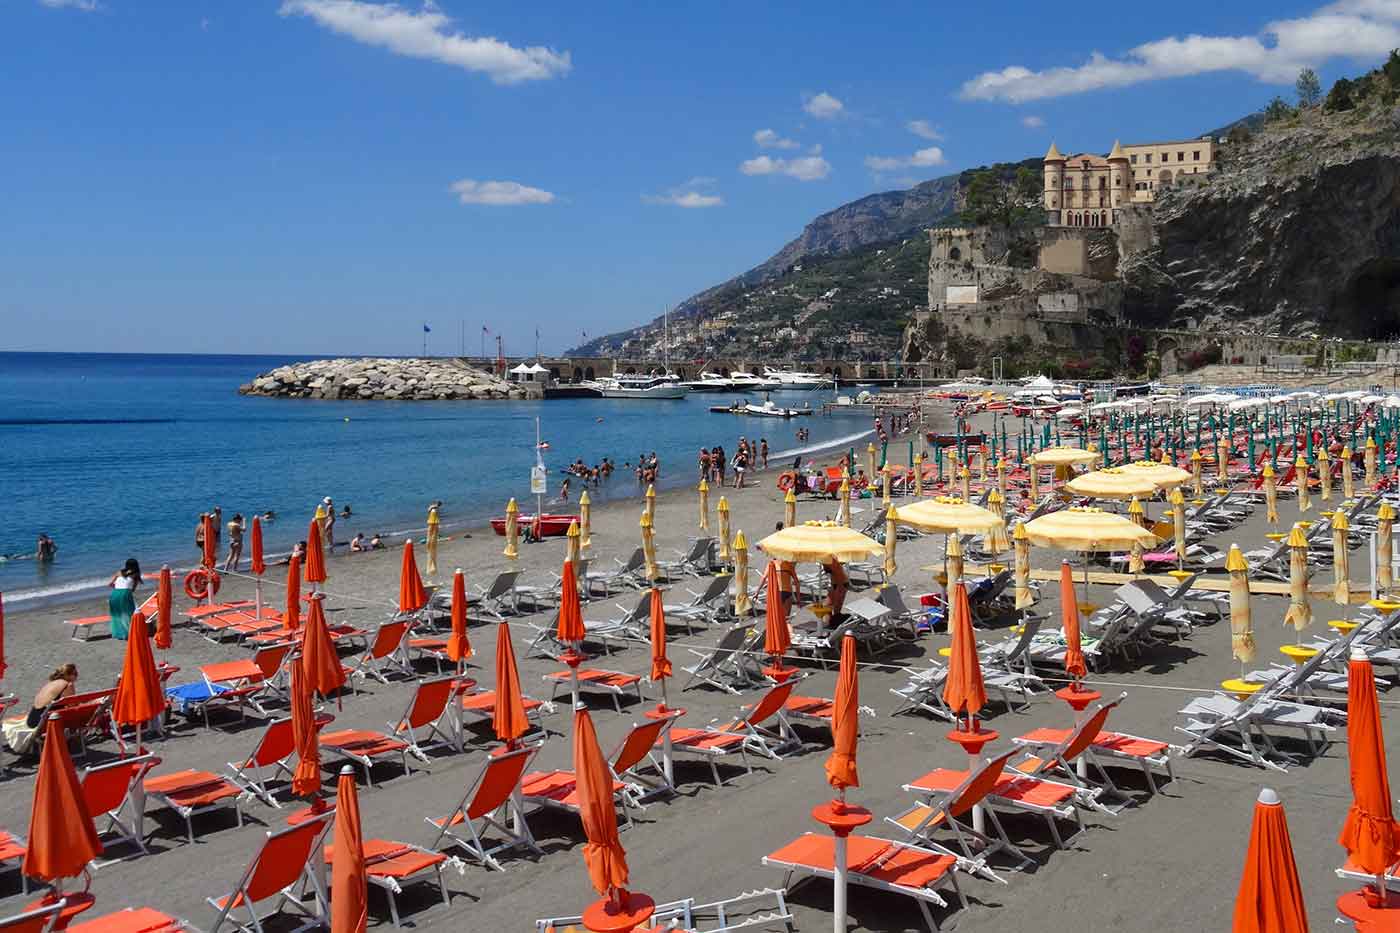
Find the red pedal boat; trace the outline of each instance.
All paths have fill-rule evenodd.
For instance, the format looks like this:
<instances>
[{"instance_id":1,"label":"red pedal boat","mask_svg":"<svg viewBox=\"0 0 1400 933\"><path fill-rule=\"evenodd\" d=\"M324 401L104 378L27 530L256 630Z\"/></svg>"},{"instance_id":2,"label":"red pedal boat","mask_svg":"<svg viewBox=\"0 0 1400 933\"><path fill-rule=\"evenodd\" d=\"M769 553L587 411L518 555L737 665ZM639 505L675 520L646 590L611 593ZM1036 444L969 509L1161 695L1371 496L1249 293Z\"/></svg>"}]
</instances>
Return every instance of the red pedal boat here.
<instances>
[{"instance_id":1,"label":"red pedal boat","mask_svg":"<svg viewBox=\"0 0 1400 933\"><path fill-rule=\"evenodd\" d=\"M579 515L555 514L546 514L541 515L539 533L541 537L564 536L572 523L579 521ZM535 523L535 515L520 514L517 518L518 526L522 534ZM490 524L497 535L505 536L506 519L502 516L490 519Z\"/></svg>"}]
</instances>

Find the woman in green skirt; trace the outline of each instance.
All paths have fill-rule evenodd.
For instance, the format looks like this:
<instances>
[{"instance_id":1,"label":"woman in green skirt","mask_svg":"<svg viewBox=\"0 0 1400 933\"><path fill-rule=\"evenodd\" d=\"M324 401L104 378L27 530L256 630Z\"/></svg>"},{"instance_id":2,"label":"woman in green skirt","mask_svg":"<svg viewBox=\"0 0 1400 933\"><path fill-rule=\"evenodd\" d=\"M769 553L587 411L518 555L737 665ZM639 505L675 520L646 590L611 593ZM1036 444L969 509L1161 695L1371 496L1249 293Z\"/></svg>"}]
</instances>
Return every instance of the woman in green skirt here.
<instances>
[{"instance_id":1,"label":"woman in green skirt","mask_svg":"<svg viewBox=\"0 0 1400 933\"><path fill-rule=\"evenodd\" d=\"M132 615L136 609L135 590L142 582L140 567L136 558L129 558L121 569L112 578L109 585L112 589L109 599L110 626L112 637L121 640L127 640Z\"/></svg>"}]
</instances>

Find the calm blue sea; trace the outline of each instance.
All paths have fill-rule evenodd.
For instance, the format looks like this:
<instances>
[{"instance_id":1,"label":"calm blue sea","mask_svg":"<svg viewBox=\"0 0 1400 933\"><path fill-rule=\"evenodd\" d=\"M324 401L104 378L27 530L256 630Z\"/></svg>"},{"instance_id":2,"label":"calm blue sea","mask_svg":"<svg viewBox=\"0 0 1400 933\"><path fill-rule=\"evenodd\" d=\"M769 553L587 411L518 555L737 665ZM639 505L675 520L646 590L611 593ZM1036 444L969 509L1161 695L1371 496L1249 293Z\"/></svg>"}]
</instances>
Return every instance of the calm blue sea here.
<instances>
[{"instance_id":1,"label":"calm blue sea","mask_svg":"<svg viewBox=\"0 0 1400 933\"><path fill-rule=\"evenodd\" d=\"M609 455L619 465L653 449L660 457L662 487L693 483L698 446L721 444L732 454L739 436L768 437L774 460L797 453L796 427L810 429L809 449L852 441L870 427L869 415L815 416L787 422L708 413L708 405L729 401L728 395L699 394L678 402L583 399L530 402L362 402L264 399L239 396L235 389L255 374L301 358L241 356L0 353L0 555L29 555L40 531L58 540L58 561L46 568L13 556L0 563L0 587L10 607L75 598L101 584L130 555L152 570L167 560L177 567L194 563L193 529L199 512L220 504L226 518L274 510L279 519L263 529L268 553L285 550L302 537L315 505L326 494L351 505L355 517L336 523L341 541L358 531L388 534L422 526L428 502L439 497L447 525L475 524L501 512L509 496L529 503L529 467L534 463L535 419L539 417L552 496L558 492L559 470L579 456L592 464ZM638 494L636 478L622 471L592 495L596 501ZM788 405L820 405L825 393L797 392L773 395Z\"/></svg>"}]
</instances>

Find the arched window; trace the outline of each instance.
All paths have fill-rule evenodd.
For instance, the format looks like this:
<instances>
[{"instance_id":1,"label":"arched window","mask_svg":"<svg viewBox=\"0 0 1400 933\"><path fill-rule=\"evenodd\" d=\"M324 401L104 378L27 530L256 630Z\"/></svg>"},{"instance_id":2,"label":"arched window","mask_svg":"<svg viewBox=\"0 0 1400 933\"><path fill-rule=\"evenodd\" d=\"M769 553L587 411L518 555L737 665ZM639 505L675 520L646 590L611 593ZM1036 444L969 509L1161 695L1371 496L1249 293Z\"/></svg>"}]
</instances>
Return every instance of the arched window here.
<instances>
[{"instance_id":1,"label":"arched window","mask_svg":"<svg viewBox=\"0 0 1400 933\"><path fill-rule=\"evenodd\" d=\"M1158 177L1159 181L1159 187L1171 186L1173 176L1171 171L1165 169L1160 172Z\"/></svg>"}]
</instances>

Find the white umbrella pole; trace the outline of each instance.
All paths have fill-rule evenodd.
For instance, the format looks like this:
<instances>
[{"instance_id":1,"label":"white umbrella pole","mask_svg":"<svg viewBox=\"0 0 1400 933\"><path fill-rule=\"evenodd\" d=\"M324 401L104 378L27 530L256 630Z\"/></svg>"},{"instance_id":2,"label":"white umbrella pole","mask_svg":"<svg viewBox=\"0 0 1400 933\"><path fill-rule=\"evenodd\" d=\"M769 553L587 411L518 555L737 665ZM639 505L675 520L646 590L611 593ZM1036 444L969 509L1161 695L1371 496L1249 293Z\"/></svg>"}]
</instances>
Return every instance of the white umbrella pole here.
<instances>
[{"instance_id":1,"label":"white umbrella pole","mask_svg":"<svg viewBox=\"0 0 1400 933\"><path fill-rule=\"evenodd\" d=\"M847 929L847 839L844 834L836 833L834 839L834 865L833 928L834 933L846 933Z\"/></svg>"}]
</instances>

